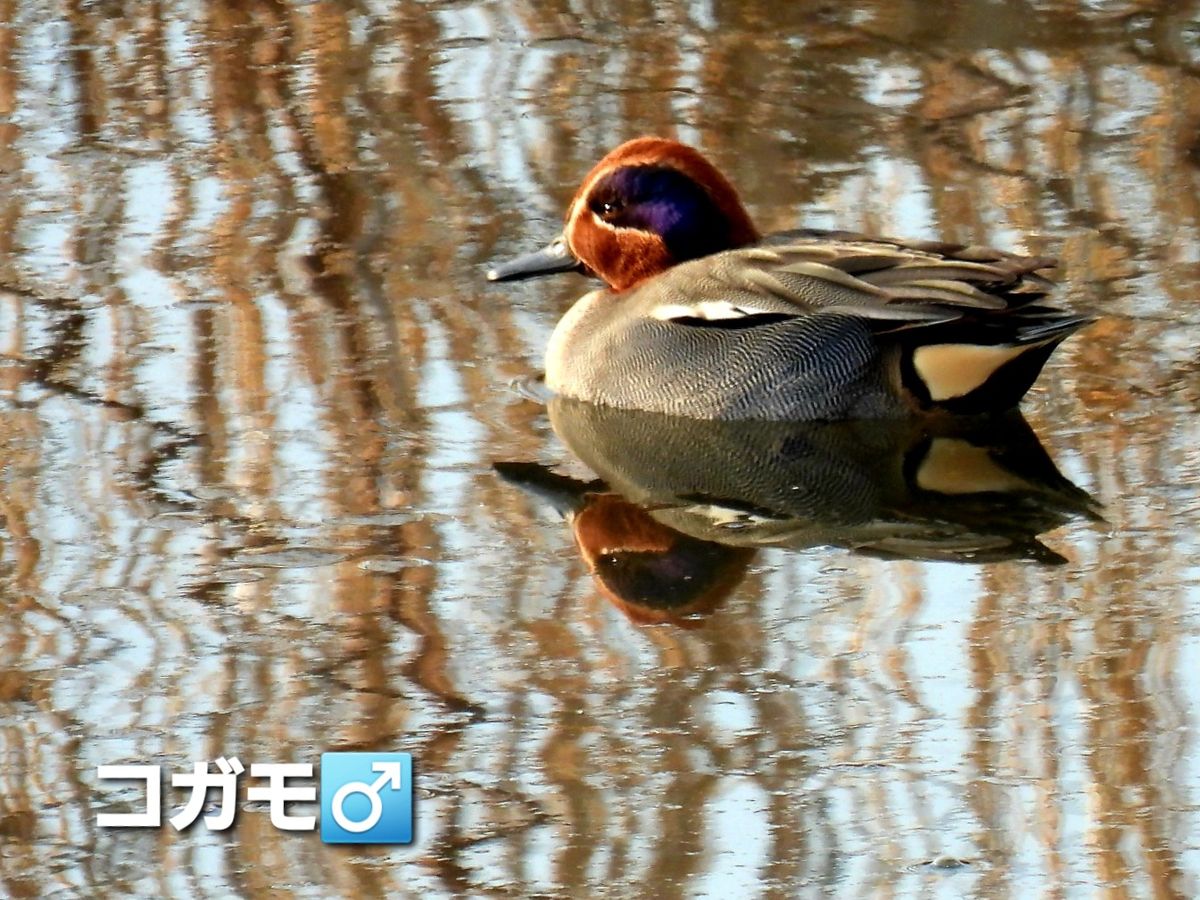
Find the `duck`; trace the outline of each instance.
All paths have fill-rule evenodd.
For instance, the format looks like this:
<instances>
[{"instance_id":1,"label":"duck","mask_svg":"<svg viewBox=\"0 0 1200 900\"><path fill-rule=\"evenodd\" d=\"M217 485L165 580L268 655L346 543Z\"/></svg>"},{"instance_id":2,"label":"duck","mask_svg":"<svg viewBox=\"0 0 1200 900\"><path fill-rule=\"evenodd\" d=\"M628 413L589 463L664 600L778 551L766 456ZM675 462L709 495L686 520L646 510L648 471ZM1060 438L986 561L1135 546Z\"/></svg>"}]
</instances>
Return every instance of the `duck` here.
<instances>
[{"instance_id":1,"label":"duck","mask_svg":"<svg viewBox=\"0 0 1200 900\"><path fill-rule=\"evenodd\" d=\"M486 275L491 282L504 282L573 271L598 278L605 284L576 301L553 329L545 355L545 386L554 394L601 405L699 419L820 421L950 415L991 415L1018 407L1056 347L1095 318L1066 311L1044 301L1055 286L1046 274L1057 260L974 246L870 236L848 231L803 229L761 234L732 184L699 150L669 138L646 136L627 141L604 156L587 174L567 208L563 232L543 248L495 266Z\"/></svg>"}]
</instances>

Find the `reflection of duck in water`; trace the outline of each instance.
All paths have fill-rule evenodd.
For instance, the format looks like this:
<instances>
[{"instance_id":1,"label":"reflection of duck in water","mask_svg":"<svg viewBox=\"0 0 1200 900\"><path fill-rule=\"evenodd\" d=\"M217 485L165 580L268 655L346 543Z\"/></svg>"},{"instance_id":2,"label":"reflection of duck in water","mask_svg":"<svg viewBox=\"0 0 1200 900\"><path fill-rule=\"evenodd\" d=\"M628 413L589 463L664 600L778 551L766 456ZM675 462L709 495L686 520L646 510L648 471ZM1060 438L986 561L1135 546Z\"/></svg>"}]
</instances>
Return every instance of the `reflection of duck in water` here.
<instances>
[{"instance_id":1,"label":"reflection of duck in water","mask_svg":"<svg viewBox=\"0 0 1200 900\"><path fill-rule=\"evenodd\" d=\"M750 562L749 548L775 546L799 549L828 544L879 557L974 562L1021 560L1057 565L1066 561L1037 537L1078 517L1098 519L1098 504L1060 474L1031 429L1018 413L987 421L862 421L835 423L719 422L666 416L553 398L548 409L558 437L604 481L585 483L554 474L535 464L498 464L500 474L547 500L570 518L580 551L605 593L639 621L657 621L707 611L732 590Z\"/></svg>"},{"instance_id":2,"label":"reflection of duck in water","mask_svg":"<svg viewBox=\"0 0 1200 900\"><path fill-rule=\"evenodd\" d=\"M555 473L537 463L497 463L496 470L506 479L550 504L570 522L578 550L601 592L636 623L694 624L697 618L712 611L740 583L755 551L694 538L657 521L649 512L606 489L602 482L584 482Z\"/></svg>"},{"instance_id":3,"label":"reflection of duck in water","mask_svg":"<svg viewBox=\"0 0 1200 900\"><path fill-rule=\"evenodd\" d=\"M546 354L546 385L558 395L619 407L709 419L823 420L853 418L902 418L923 412L988 413L1015 408L1056 346L1090 319L1042 304L1051 284L1040 273L1055 262L976 247L875 238L842 232L795 231L760 237L729 181L694 149L662 138L641 138L619 146L591 169L568 209L563 235L548 247L493 269L488 278L498 281L580 269L598 275L610 287L582 297L557 324Z\"/></svg>"},{"instance_id":4,"label":"reflection of duck in water","mask_svg":"<svg viewBox=\"0 0 1200 900\"><path fill-rule=\"evenodd\" d=\"M736 545L806 547L826 544L882 556L983 562L1021 558L1044 562L1065 561L1038 541L1036 536L1077 516L1096 517L1097 504L1060 474L1028 425L1018 413L987 421L857 421L833 423L714 422L615 409L554 397L549 406L552 425L567 447L616 491L633 502L649 507L656 520L694 536Z\"/></svg>"}]
</instances>

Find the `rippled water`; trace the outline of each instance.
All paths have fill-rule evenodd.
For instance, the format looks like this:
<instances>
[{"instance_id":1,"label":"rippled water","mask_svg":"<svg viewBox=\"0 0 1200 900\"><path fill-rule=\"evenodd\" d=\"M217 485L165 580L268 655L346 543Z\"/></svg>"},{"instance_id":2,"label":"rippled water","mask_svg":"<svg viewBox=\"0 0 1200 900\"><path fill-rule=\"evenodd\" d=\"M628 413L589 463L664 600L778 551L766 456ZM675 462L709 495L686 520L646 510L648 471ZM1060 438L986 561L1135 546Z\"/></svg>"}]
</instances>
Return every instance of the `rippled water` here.
<instances>
[{"instance_id":1,"label":"rippled water","mask_svg":"<svg viewBox=\"0 0 1200 900\"><path fill-rule=\"evenodd\" d=\"M1200 895L1200 365L1200 4L1162 0L632 4L597 2L7 2L0 4L0 888L2 896L1096 896ZM1060 473L1103 505L1103 518L1064 513L1039 540L1066 564L888 561L819 542L728 554L721 597L676 617L618 603L549 499L500 476L492 464L509 460L588 482L529 389L552 325L585 284L575 276L512 287L484 283L486 265L549 239L580 176L618 140L652 131L698 144L736 181L762 227L829 226L985 244L1062 258L1063 302L1105 317L1057 353L1024 410ZM263 805L243 797L232 831L99 828L96 814L136 806L136 790L97 781L97 765L126 763L189 770L196 759L315 763L323 750L411 750L417 763L417 843L349 849L273 828ZM722 520L749 527L755 508ZM167 813L185 798L166 787Z\"/></svg>"}]
</instances>

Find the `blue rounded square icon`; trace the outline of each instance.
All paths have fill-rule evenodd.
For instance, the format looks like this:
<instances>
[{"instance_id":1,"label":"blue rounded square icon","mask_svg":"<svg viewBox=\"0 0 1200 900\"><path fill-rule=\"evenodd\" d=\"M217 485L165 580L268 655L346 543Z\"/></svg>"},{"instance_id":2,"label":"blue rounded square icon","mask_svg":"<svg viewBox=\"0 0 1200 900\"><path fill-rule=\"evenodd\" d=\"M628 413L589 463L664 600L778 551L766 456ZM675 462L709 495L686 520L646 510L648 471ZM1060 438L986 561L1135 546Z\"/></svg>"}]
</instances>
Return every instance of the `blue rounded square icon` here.
<instances>
[{"instance_id":1,"label":"blue rounded square icon","mask_svg":"<svg viewBox=\"0 0 1200 900\"><path fill-rule=\"evenodd\" d=\"M347 752L322 754L320 770L320 832L322 841L328 843L386 844L407 844L413 841L413 803L412 758L410 753L380 753Z\"/></svg>"}]
</instances>

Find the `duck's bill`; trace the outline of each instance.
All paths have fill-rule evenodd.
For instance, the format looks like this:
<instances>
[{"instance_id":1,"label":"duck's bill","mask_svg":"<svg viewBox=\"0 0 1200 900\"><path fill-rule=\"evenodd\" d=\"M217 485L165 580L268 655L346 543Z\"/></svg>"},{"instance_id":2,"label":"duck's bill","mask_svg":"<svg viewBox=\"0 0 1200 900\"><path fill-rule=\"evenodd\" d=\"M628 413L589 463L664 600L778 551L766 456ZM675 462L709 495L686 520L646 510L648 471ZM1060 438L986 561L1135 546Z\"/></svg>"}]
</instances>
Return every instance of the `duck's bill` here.
<instances>
[{"instance_id":1,"label":"duck's bill","mask_svg":"<svg viewBox=\"0 0 1200 900\"><path fill-rule=\"evenodd\" d=\"M564 238L560 236L540 250L523 255L488 270L487 279L494 282L518 280L571 271L583 271L583 265L568 249Z\"/></svg>"}]
</instances>

